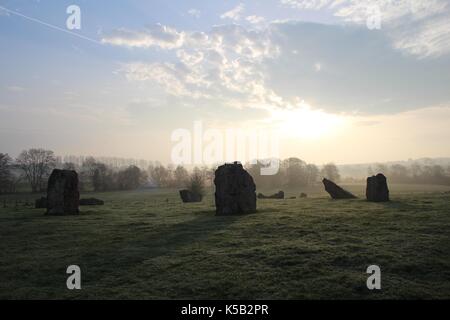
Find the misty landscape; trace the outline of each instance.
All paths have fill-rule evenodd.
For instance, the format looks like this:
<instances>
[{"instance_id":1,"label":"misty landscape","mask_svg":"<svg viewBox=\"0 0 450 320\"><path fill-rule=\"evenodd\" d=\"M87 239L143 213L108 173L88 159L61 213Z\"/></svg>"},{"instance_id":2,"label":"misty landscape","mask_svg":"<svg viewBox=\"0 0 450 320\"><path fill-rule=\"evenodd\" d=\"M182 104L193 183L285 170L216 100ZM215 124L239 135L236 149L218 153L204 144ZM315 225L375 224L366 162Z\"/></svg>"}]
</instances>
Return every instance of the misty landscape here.
<instances>
[{"instance_id":1,"label":"misty landscape","mask_svg":"<svg viewBox=\"0 0 450 320\"><path fill-rule=\"evenodd\" d=\"M307 300L450 299L450 38L450 4L445 0L422 1L284 0L254 1L129 1L62 2L0 0L0 300L80 299L97 300Z\"/></svg>"}]
</instances>

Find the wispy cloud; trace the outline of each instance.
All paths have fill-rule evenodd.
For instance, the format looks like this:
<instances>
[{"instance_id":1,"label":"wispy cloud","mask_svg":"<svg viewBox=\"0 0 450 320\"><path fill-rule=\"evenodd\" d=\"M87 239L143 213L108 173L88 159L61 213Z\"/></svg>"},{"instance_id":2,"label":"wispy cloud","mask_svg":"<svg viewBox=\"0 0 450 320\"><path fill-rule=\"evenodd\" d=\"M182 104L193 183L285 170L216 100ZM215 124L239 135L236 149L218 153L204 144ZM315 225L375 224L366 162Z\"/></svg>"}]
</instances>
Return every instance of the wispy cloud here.
<instances>
[{"instance_id":1,"label":"wispy cloud","mask_svg":"<svg viewBox=\"0 0 450 320\"><path fill-rule=\"evenodd\" d=\"M192 8L190 9L189 9L187 13L191 16L196 18L200 18L201 14L201 11L197 9Z\"/></svg>"},{"instance_id":2,"label":"wispy cloud","mask_svg":"<svg viewBox=\"0 0 450 320\"><path fill-rule=\"evenodd\" d=\"M25 88L20 86L13 85L11 86L7 86L6 89L7 91L12 92L21 92L25 91Z\"/></svg>"},{"instance_id":3,"label":"wispy cloud","mask_svg":"<svg viewBox=\"0 0 450 320\"><path fill-rule=\"evenodd\" d=\"M245 9L245 8L244 4L241 3L231 10L224 13L219 17L222 19L229 19L237 21L240 20Z\"/></svg>"},{"instance_id":4,"label":"wispy cloud","mask_svg":"<svg viewBox=\"0 0 450 320\"><path fill-rule=\"evenodd\" d=\"M265 18L260 16L252 15L250 16L248 16L244 19L247 21L253 24L259 24L265 21Z\"/></svg>"},{"instance_id":5,"label":"wispy cloud","mask_svg":"<svg viewBox=\"0 0 450 320\"><path fill-rule=\"evenodd\" d=\"M369 17L373 12L372 8L377 8L377 11L381 14L382 32L386 32L390 37L394 48L415 56L421 58L436 57L450 53L450 34L449 30L450 12L450 6L448 0L380 0L376 1L370 0L280 0L283 5L302 10L329 10L338 18L345 22L363 25L366 24Z\"/></svg>"},{"instance_id":6,"label":"wispy cloud","mask_svg":"<svg viewBox=\"0 0 450 320\"><path fill-rule=\"evenodd\" d=\"M182 46L184 42L184 33L160 24L156 24L139 31L129 30L124 28L115 30L102 38L102 43L120 46L135 47L147 48L152 47L159 47L165 49L169 49L178 48Z\"/></svg>"},{"instance_id":7,"label":"wispy cloud","mask_svg":"<svg viewBox=\"0 0 450 320\"><path fill-rule=\"evenodd\" d=\"M271 43L268 30L256 31L250 31L241 26L235 25L214 26L208 33L198 32L179 32L173 29L172 33L183 34L182 40L175 45L168 46L166 42L158 43L154 41L136 41L136 38L146 38L138 31L139 37L130 32L115 37L115 41L104 41L115 45L149 47L149 42L153 45L159 45L161 49L174 50L177 58L177 63L169 62L160 62L150 63L134 62L125 64L120 71L131 81L152 81L164 89L168 94L178 97L188 97L194 99L215 99L237 107L261 107L274 104L281 99L265 86L265 80L264 75L261 71L261 63L266 59L274 58L277 54L277 47Z\"/></svg>"}]
</instances>

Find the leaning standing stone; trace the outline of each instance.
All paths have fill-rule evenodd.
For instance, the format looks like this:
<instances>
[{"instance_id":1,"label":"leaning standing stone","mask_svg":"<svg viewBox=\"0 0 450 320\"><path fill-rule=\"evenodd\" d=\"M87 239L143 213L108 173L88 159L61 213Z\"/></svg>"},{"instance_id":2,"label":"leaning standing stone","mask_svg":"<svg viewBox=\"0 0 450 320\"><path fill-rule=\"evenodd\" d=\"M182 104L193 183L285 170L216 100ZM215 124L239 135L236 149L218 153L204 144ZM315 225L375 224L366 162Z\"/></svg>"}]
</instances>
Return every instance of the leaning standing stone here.
<instances>
[{"instance_id":1,"label":"leaning standing stone","mask_svg":"<svg viewBox=\"0 0 450 320\"><path fill-rule=\"evenodd\" d=\"M322 182L323 182L325 189L330 195L333 199L352 199L357 197L353 195L353 194L346 190L342 188L330 180L324 178Z\"/></svg>"},{"instance_id":2,"label":"leaning standing stone","mask_svg":"<svg viewBox=\"0 0 450 320\"><path fill-rule=\"evenodd\" d=\"M78 177L77 173L75 171L54 169L48 181L47 194L47 215L60 215L79 214L79 200Z\"/></svg>"},{"instance_id":3,"label":"leaning standing stone","mask_svg":"<svg viewBox=\"0 0 450 320\"><path fill-rule=\"evenodd\" d=\"M218 215L231 215L252 213L256 211L256 187L252 177L243 167L240 163L235 162L232 164L226 164L219 167L215 172L215 177L214 181L216 189L215 193L216 213Z\"/></svg>"},{"instance_id":4,"label":"leaning standing stone","mask_svg":"<svg viewBox=\"0 0 450 320\"><path fill-rule=\"evenodd\" d=\"M377 202L385 202L389 201L389 190L387 184L387 180L384 175L380 173L375 176L369 177L367 178L366 197L368 201Z\"/></svg>"}]
</instances>

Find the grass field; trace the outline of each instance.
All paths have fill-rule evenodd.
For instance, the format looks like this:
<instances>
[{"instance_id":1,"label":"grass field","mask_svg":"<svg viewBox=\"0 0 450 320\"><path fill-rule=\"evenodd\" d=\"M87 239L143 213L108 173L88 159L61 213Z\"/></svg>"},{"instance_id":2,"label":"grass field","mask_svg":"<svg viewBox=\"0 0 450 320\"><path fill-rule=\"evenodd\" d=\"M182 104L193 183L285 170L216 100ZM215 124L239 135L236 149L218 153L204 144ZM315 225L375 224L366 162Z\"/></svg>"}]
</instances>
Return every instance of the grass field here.
<instances>
[{"instance_id":1,"label":"grass field","mask_svg":"<svg viewBox=\"0 0 450 320\"><path fill-rule=\"evenodd\" d=\"M176 190L154 190L114 193L88 194L106 200L105 206L82 207L80 216L43 216L44 210L24 206L0 208L0 299L55 299L313 299L373 299L400 298L415 299L450 299L450 195L444 186L398 186L392 185L390 203L369 203L362 199L333 201L320 188L309 191L310 197L306 199L258 200L258 213L244 216L216 217L212 193L200 204L181 204ZM66 287L66 267L72 264L80 265L82 272L82 290L69 291ZM380 265L382 274L382 290L371 291L366 288L366 268L372 264ZM6 198L10 201L35 199L39 196L20 195ZM352 185L347 188L361 196L364 191L364 186ZM298 195L302 190L287 193L287 197Z\"/></svg>"}]
</instances>

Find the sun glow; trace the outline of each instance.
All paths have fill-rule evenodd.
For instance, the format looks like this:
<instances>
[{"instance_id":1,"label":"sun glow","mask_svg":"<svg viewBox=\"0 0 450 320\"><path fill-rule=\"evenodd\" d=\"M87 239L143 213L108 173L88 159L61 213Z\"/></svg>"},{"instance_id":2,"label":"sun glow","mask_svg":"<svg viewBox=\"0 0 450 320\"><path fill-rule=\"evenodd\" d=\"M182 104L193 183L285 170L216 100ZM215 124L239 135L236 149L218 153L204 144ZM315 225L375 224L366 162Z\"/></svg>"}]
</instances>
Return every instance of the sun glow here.
<instances>
[{"instance_id":1,"label":"sun glow","mask_svg":"<svg viewBox=\"0 0 450 320\"><path fill-rule=\"evenodd\" d=\"M345 122L345 118L342 116L330 114L324 112L320 110L313 110L309 105L303 104L295 109L281 109L272 111L270 121L279 129L280 133L288 137L315 139L325 136L339 129Z\"/></svg>"}]
</instances>

